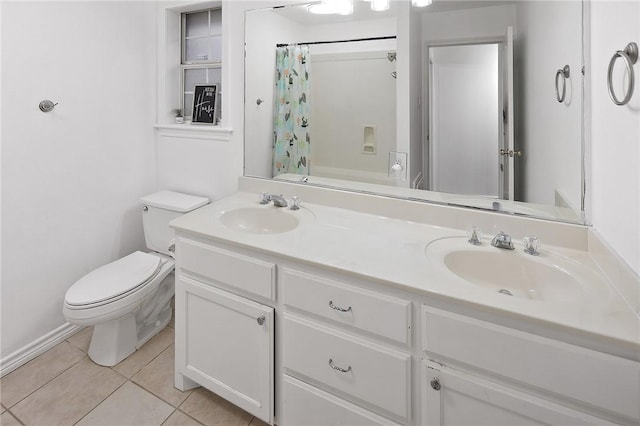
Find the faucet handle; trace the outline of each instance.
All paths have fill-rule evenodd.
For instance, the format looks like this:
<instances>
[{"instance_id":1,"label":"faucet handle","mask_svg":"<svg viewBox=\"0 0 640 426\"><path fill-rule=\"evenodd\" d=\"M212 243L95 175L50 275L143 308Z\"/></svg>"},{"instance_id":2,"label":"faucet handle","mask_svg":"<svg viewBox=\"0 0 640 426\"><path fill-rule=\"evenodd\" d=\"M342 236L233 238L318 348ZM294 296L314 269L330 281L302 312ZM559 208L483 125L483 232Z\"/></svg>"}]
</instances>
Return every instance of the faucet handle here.
<instances>
[{"instance_id":1,"label":"faucet handle","mask_svg":"<svg viewBox=\"0 0 640 426\"><path fill-rule=\"evenodd\" d=\"M290 204L290 210L299 210L300 208L300 201L298 197L297 196L293 196L291 199Z\"/></svg>"},{"instance_id":2,"label":"faucet handle","mask_svg":"<svg viewBox=\"0 0 640 426\"><path fill-rule=\"evenodd\" d=\"M510 235L506 234L502 231L501 231L492 239L491 244L494 247L503 249L514 250L514 246Z\"/></svg>"},{"instance_id":3,"label":"faucet handle","mask_svg":"<svg viewBox=\"0 0 640 426\"><path fill-rule=\"evenodd\" d=\"M539 251L540 247L541 246L540 241L537 237L533 236L531 237L527 237L523 238L524 252L530 255L536 256L539 255Z\"/></svg>"},{"instance_id":4,"label":"faucet handle","mask_svg":"<svg viewBox=\"0 0 640 426\"><path fill-rule=\"evenodd\" d=\"M473 245L481 245L482 235L480 228L474 226L474 227L469 228L466 233L467 234L468 242Z\"/></svg>"},{"instance_id":5,"label":"faucet handle","mask_svg":"<svg viewBox=\"0 0 640 426\"><path fill-rule=\"evenodd\" d=\"M264 205L269 203L271 199L270 195L266 192L262 192L260 195L259 204Z\"/></svg>"}]
</instances>

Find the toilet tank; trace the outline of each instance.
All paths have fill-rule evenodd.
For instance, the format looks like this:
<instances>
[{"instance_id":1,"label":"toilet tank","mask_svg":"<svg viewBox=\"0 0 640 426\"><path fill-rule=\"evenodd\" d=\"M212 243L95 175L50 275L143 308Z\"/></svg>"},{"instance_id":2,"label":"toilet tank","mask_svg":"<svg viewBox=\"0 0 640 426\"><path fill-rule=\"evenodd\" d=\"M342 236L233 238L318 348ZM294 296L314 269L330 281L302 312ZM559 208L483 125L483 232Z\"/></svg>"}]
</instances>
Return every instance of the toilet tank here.
<instances>
[{"instance_id":1,"label":"toilet tank","mask_svg":"<svg viewBox=\"0 0 640 426\"><path fill-rule=\"evenodd\" d=\"M210 201L206 198L169 191L160 191L141 198L143 214L143 225L146 244L148 249L167 255L172 255L168 248L174 243L174 233L173 229L169 227L169 223L174 219L182 215L205 205Z\"/></svg>"}]
</instances>

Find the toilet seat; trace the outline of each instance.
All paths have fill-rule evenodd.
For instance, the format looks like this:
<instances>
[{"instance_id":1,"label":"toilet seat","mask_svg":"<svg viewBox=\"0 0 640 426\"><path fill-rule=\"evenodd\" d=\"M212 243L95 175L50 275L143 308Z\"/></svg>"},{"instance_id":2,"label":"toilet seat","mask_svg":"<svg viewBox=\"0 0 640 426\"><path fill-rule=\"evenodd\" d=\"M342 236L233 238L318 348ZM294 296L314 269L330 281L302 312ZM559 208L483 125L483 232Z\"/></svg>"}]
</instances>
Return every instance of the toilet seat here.
<instances>
[{"instance_id":1,"label":"toilet seat","mask_svg":"<svg viewBox=\"0 0 640 426\"><path fill-rule=\"evenodd\" d=\"M137 291L152 281L157 276L165 262L160 257L138 251L97 269L86 275L70 287L65 296L65 305L67 309L88 309L108 304L123 298Z\"/></svg>"}]
</instances>

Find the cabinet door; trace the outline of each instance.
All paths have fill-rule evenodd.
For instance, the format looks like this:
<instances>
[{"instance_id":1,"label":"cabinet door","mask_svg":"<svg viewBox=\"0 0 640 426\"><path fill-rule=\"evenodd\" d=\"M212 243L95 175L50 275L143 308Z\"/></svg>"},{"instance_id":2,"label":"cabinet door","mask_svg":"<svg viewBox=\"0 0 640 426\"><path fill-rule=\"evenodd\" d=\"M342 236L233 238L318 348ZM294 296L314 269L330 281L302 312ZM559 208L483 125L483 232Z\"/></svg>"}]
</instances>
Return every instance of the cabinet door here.
<instances>
[{"instance_id":1,"label":"cabinet door","mask_svg":"<svg viewBox=\"0 0 640 426\"><path fill-rule=\"evenodd\" d=\"M179 277L176 283L176 369L180 373L268 423L273 423L273 375L274 309L184 277Z\"/></svg>"},{"instance_id":2,"label":"cabinet door","mask_svg":"<svg viewBox=\"0 0 640 426\"><path fill-rule=\"evenodd\" d=\"M601 425L610 423L581 412L499 385L493 382L468 375L428 361L423 361L423 424L430 425L485 425L496 426L500 425L511 426L562 424L563 425Z\"/></svg>"}]
</instances>

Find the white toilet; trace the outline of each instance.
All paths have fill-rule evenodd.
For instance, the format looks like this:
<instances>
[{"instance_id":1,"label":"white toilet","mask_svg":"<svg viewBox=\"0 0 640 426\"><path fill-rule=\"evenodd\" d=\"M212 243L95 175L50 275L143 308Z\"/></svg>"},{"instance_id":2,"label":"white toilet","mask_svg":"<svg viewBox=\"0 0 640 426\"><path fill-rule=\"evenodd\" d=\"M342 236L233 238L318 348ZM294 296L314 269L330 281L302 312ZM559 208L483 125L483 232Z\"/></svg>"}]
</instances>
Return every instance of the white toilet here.
<instances>
[{"instance_id":1,"label":"white toilet","mask_svg":"<svg viewBox=\"0 0 640 426\"><path fill-rule=\"evenodd\" d=\"M65 295L63 314L70 323L86 326L95 326L88 353L89 357L98 365L113 366L134 352L169 323L172 313L170 302L174 292L174 287L173 232L169 225L171 220L208 203L208 199L169 191L161 191L142 198L143 208L143 225L146 243L151 253L136 252L90 272L71 286Z\"/></svg>"}]
</instances>

